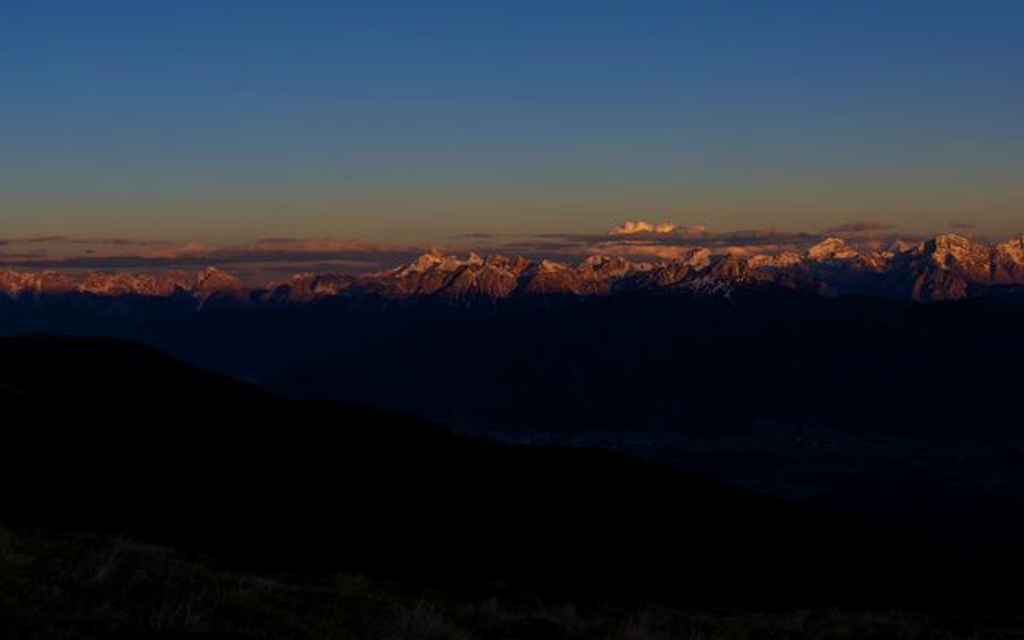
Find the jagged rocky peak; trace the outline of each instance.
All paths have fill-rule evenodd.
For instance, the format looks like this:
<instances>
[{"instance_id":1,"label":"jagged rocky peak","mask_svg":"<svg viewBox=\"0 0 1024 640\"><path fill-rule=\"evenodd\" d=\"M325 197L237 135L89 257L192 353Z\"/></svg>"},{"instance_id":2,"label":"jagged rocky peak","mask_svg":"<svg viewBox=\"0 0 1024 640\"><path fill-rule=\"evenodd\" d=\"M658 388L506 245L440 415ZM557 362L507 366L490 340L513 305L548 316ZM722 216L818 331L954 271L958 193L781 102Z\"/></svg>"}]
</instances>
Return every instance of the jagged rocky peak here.
<instances>
[{"instance_id":1,"label":"jagged rocky peak","mask_svg":"<svg viewBox=\"0 0 1024 640\"><path fill-rule=\"evenodd\" d=\"M1011 283L1015 277L1014 270L1000 267L994 247L975 242L968 238L955 234L943 234L920 244L910 251L900 256L898 262L902 268L890 272L890 277L910 284L910 298L918 300L955 300L970 296L972 288Z\"/></svg>"},{"instance_id":2,"label":"jagged rocky peak","mask_svg":"<svg viewBox=\"0 0 1024 640\"><path fill-rule=\"evenodd\" d=\"M592 269L599 269L609 265L620 264L627 262L624 258L617 256L613 256L598 254L588 256L581 261L581 266Z\"/></svg>"},{"instance_id":3,"label":"jagged rocky peak","mask_svg":"<svg viewBox=\"0 0 1024 640\"><path fill-rule=\"evenodd\" d=\"M707 269L698 273L706 274L710 277L728 279L744 279L749 278L755 275L754 271L750 266L748 260L739 255L731 254L713 256Z\"/></svg>"},{"instance_id":4,"label":"jagged rocky peak","mask_svg":"<svg viewBox=\"0 0 1024 640\"><path fill-rule=\"evenodd\" d=\"M621 256L597 255L592 255L585 258L579 265L578 270L589 276L609 278L621 278L633 273L647 271L653 267L650 263L642 262L634 262Z\"/></svg>"},{"instance_id":5,"label":"jagged rocky peak","mask_svg":"<svg viewBox=\"0 0 1024 640\"><path fill-rule=\"evenodd\" d=\"M998 284L1019 284L1024 283L1024 236L1018 236L995 246L993 253L993 281Z\"/></svg>"},{"instance_id":6,"label":"jagged rocky peak","mask_svg":"<svg viewBox=\"0 0 1024 640\"><path fill-rule=\"evenodd\" d=\"M961 255L974 249L981 246L970 239L961 235L949 233L951 234L941 234L926 243L930 251L936 254L940 254Z\"/></svg>"},{"instance_id":7,"label":"jagged rocky peak","mask_svg":"<svg viewBox=\"0 0 1024 640\"><path fill-rule=\"evenodd\" d=\"M785 269L797 266L803 263L804 258L801 254L794 251L785 251L776 255L760 254L752 256L747 260L748 266L752 269L757 269L774 270Z\"/></svg>"},{"instance_id":8,"label":"jagged rocky peak","mask_svg":"<svg viewBox=\"0 0 1024 640\"><path fill-rule=\"evenodd\" d=\"M216 267L208 266L197 273L194 279L192 287L193 292L200 295L217 293L236 292L245 288L244 284L241 280L222 270Z\"/></svg>"},{"instance_id":9,"label":"jagged rocky peak","mask_svg":"<svg viewBox=\"0 0 1024 640\"><path fill-rule=\"evenodd\" d=\"M970 238L953 233L947 233L938 235L930 241L936 248L943 249L954 249L958 248L969 247L976 244Z\"/></svg>"},{"instance_id":10,"label":"jagged rocky peak","mask_svg":"<svg viewBox=\"0 0 1024 640\"><path fill-rule=\"evenodd\" d=\"M37 272L9 270L2 270L0 274L0 291L13 296L28 294L56 294L73 292L75 288L75 283L74 279L65 274L52 270Z\"/></svg>"},{"instance_id":11,"label":"jagged rocky peak","mask_svg":"<svg viewBox=\"0 0 1024 640\"><path fill-rule=\"evenodd\" d=\"M1024 265L1024 234L996 245L995 249L998 256L1004 259L1012 262L1016 264Z\"/></svg>"},{"instance_id":12,"label":"jagged rocky peak","mask_svg":"<svg viewBox=\"0 0 1024 640\"><path fill-rule=\"evenodd\" d=\"M468 266L482 267L486 262L484 258L475 253L471 252L465 260L461 259L457 256L445 254L442 250L435 248L418 257L410 263L392 271L393 275L408 276L438 270L449 271Z\"/></svg>"},{"instance_id":13,"label":"jagged rocky peak","mask_svg":"<svg viewBox=\"0 0 1024 640\"><path fill-rule=\"evenodd\" d=\"M512 299L536 294L607 295L615 291L667 289L725 292L749 285L771 284L832 295L850 294L891 296L922 300L947 300L982 294L1015 295L1016 287L1024 284L1024 235L994 245L982 244L955 234L945 234L909 247L891 245L882 250L859 251L839 237L826 238L804 251L748 256L742 253L714 253L706 247L671 247L672 258L651 258L651 262L634 262L627 255L607 254L592 255L573 263L513 256L469 254L463 258L433 250L400 267L368 274L302 273L279 285L256 290L214 266L195 273L171 272L146 274L106 271L72 275L54 270L37 272L0 269L0 294L30 302L47 295L84 294L114 298L122 296L171 296L180 291L192 297L200 309L213 299L219 304L297 304L323 297L368 295L397 299L432 297L460 303L486 299Z\"/></svg>"},{"instance_id":14,"label":"jagged rocky peak","mask_svg":"<svg viewBox=\"0 0 1024 640\"><path fill-rule=\"evenodd\" d=\"M304 272L304 273L292 275L288 283L283 285L283 289L272 285L267 288L275 291L282 295L298 300L309 300L319 297L337 295L348 289L352 286L353 277L345 274Z\"/></svg>"},{"instance_id":15,"label":"jagged rocky peak","mask_svg":"<svg viewBox=\"0 0 1024 640\"><path fill-rule=\"evenodd\" d=\"M556 261L547 259L543 259L538 262L534 263L529 270L536 273L552 273L565 272L570 270L569 266L563 263Z\"/></svg>"},{"instance_id":16,"label":"jagged rocky peak","mask_svg":"<svg viewBox=\"0 0 1024 640\"><path fill-rule=\"evenodd\" d=\"M677 260L694 269L699 270L705 268L711 264L713 256L712 250L702 247L693 247Z\"/></svg>"},{"instance_id":17,"label":"jagged rocky peak","mask_svg":"<svg viewBox=\"0 0 1024 640\"><path fill-rule=\"evenodd\" d=\"M990 248L957 234L942 234L920 246L918 252L929 257L932 263L941 268L946 269L987 270L990 262Z\"/></svg>"},{"instance_id":18,"label":"jagged rocky peak","mask_svg":"<svg viewBox=\"0 0 1024 640\"><path fill-rule=\"evenodd\" d=\"M445 260L444 254L439 249L434 249L429 252L421 255L412 262L407 265L400 267L397 271L399 275L404 275L414 273L421 273L443 264Z\"/></svg>"},{"instance_id":19,"label":"jagged rocky peak","mask_svg":"<svg viewBox=\"0 0 1024 640\"><path fill-rule=\"evenodd\" d=\"M510 257L502 255L491 255L485 258L484 265L487 268L496 270L505 271L518 275L525 271L530 266L530 260L522 256L518 256Z\"/></svg>"},{"instance_id":20,"label":"jagged rocky peak","mask_svg":"<svg viewBox=\"0 0 1024 640\"><path fill-rule=\"evenodd\" d=\"M167 296L172 294L178 289L188 289L191 283L185 274L178 272L159 274L142 274L119 272L93 271L86 274L78 284L76 290L82 293L89 293L95 295L124 295Z\"/></svg>"},{"instance_id":21,"label":"jagged rocky peak","mask_svg":"<svg viewBox=\"0 0 1024 640\"><path fill-rule=\"evenodd\" d=\"M9 295L18 295L25 291L28 287L27 274L17 271L9 269L0 269L0 290Z\"/></svg>"},{"instance_id":22,"label":"jagged rocky peak","mask_svg":"<svg viewBox=\"0 0 1024 640\"><path fill-rule=\"evenodd\" d=\"M849 260L859 257L859 253L844 240L836 237L829 237L810 247L807 251L807 256L809 260L820 262L826 261Z\"/></svg>"},{"instance_id":23,"label":"jagged rocky peak","mask_svg":"<svg viewBox=\"0 0 1024 640\"><path fill-rule=\"evenodd\" d=\"M125 273L113 273L97 271L87 273L77 288L80 292L102 295L118 295L135 292L136 284L134 275Z\"/></svg>"}]
</instances>

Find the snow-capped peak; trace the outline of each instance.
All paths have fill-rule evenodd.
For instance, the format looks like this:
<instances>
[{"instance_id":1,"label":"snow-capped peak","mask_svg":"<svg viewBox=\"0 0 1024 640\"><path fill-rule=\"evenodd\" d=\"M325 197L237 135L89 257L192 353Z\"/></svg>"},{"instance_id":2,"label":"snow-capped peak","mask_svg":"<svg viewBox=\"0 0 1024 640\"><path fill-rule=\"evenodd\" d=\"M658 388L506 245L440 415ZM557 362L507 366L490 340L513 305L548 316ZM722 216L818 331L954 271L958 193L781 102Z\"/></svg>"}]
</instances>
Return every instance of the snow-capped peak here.
<instances>
[{"instance_id":1,"label":"snow-capped peak","mask_svg":"<svg viewBox=\"0 0 1024 640\"><path fill-rule=\"evenodd\" d=\"M412 262L392 271L393 274L404 277L436 270L451 271L466 266L483 266L487 260L472 251L465 260L453 255L448 255L435 248L427 253L421 255Z\"/></svg>"},{"instance_id":2,"label":"snow-capped peak","mask_svg":"<svg viewBox=\"0 0 1024 640\"><path fill-rule=\"evenodd\" d=\"M536 271L540 273L549 273L568 270L568 266L559 262L547 259L543 259L536 264Z\"/></svg>"},{"instance_id":3,"label":"snow-capped peak","mask_svg":"<svg viewBox=\"0 0 1024 640\"><path fill-rule=\"evenodd\" d=\"M1024 235L1010 239L1010 240L996 245L996 251L998 255L1002 256L1016 264L1024 265Z\"/></svg>"},{"instance_id":4,"label":"snow-capped peak","mask_svg":"<svg viewBox=\"0 0 1024 640\"><path fill-rule=\"evenodd\" d=\"M438 251L434 250L419 256L412 262L396 270L398 275L406 275L414 273L421 273L443 264L445 256Z\"/></svg>"},{"instance_id":5,"label":"snow-capped peak","mask_svg":"<svg viewBox=\"0 0 1024 640\"><path fill-rule=\"evenodd\" d=\"M244 287L243 283L235 277L216 267L208 266L197 273L194 280L193 291L202 294L239 290Z\"/></svg>"},{"instance_id":6,"label":"snow-capped peak","mask_svg":"<svg viewBox=\"0 0 1024 640\"><path fill-rule=\"evenodd\" d=\"M815 261L847 260L855 258L860 254L842 239L835 237L829 237L807 249L807 256L810 260Z\"/></svg>"},{"instance_id":7,"label":"snow-capped peak","mask_svg":"<svg viewBox=\"0 0 1024 640\"><path fill-rule=\"evenodd\" d=\"M988 269L990 249L967 238L956 234L942 234L921 246L926 255L930 254L931 261L940 268L947 269L954 267L973 269Z\"/></svg>"},{"instance_id":8,"label":"snow-capped peak","mask_svg":"<svg viewBox=\"0 0 1024 640\"><path fill-rule=\"evenodd\" d=\"M695 270L700 270L705 268L711 264L712 256L712 251L704 247L694 247L685 254L680 260Z\"/></svg>"}]
</instances>

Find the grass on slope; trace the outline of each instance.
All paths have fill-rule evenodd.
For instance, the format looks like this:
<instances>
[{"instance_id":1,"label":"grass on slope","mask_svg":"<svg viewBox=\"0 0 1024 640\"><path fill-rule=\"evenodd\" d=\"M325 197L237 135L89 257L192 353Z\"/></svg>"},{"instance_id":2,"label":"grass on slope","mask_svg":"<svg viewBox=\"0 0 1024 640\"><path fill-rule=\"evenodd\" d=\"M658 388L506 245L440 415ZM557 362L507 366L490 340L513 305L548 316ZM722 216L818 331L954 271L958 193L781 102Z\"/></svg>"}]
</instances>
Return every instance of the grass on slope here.
<instances>
[{"instance_id":1,"label":"grass on slope","mask_svg":"<svg viewBox=\"0 0 1024 640\"><path fill-rule=\"evenodd\" d=\"M546 602L496 587L492 593L472 595L419 590L407 585L373 581L356 576L338 576L315 583L240 573L166 548L119 538L0 530L0 637L15 640L21 638L250 638L385 639L404 640L548 638L552 639L707 640L808 638L995 639L1024 638L1024 619L995 621L902 612L818 610L779 612L697 611L652 605L627 609L587 603Z\"/></svg>"}]
</instances>

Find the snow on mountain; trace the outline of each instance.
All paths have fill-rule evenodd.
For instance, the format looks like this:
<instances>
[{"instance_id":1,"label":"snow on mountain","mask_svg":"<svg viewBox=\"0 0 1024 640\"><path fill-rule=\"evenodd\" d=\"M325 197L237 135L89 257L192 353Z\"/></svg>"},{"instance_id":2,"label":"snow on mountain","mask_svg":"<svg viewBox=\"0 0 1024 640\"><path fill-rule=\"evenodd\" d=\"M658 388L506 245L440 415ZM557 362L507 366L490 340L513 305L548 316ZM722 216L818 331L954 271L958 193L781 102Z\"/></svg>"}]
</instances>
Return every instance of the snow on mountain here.
<instances>
[{"instance_id":1,"label":"snow on mountain","mask_svg":"<svg viewBox=\"0 0 1024 640\"><path fill-rule=\"evenodd\" d=\"M0 293L15 299L34 299L42 296L75 295L111 298L129 296L155 297L190 296L200 308L215 301L219 304L300 304L337 296L375 296L387 299L434 298L452 303L468 303L481 299L493 301L543 295L602 296L618 291L668 289L720 294L741 287L769 285L830 295L878 295L919 300L947 300L967 297L996 286L1024 285L1024 235L992 246L948 233L909 248L895 247L882 251L860 252L841 238L826 238L801 254L794 251L750 256L717 254L704 247L687 248L677 259L638 263L618 255L592 255L576 264L517 256L452 256L433 250L402 266L387 271L365 274L301 273L281 283L252 288L223 270L211 266L193 274L179 272L156 274L98 271L75 276L51 270L36 272L0 269Z\"/></svg>"},{"instance_id":2,"label":"snow on mountain","mask_svg":"<svg viewBox=\"0 0 1024 640\"><path fill-rule=\"evenodd\" d=\"M1024 235L1023 235L996 245L995 250L997 255L1004 260L1020 265L1024 265Z\"/></svg>"},{"instance_id":3,"label":"snow on mountain","mask_svg":"<svg viewBox=\"0 0 1024 640\"><path fill-rule=\"evenodd\" d=\"M960 270L979 277L983 276L990 268L991 248L974 242L967 238L954 234L943 234L923 244L918 248L920 253L927 256L934 265L944 270Z\"/></svg>"},{"instance_id":4,"label":"snow on mountain","mask_svg":"<svg viewBox=\"0 0 1024 640\"><path fill-rule=\"evenodd\" d=\"M829 237L809 248L807 252L807 259L817 262L839 260L850 260L858 257L859 253L847 244L844 240L834 237Z\"/></svg>"},{"instance_id":5,"label":"snow on mountain","mask_svg":"<svg viewBox=\"0 0 1024 640\"><path fill-rule=\"evenodd\" d=\"M801 264L804 258L801 254L794 251L786 251L776 255L767 255L761 254L752 256L747 260L748 264L752 269L769 271L790 268Z\"/></svg>"},{"instance_id":6,"label":"snow on mountain","mask_svg":"<svg viewBox=\"0 0 1024 640\"><path fill-rule=\"evenodd\" d=\"M189 290L190 279L184 274L166 274L162 275L146 274L135 274L120 272L111 273L105 272L89 272L75 287L76 292L107 296L124 295L163 296L170 296L177 290Z\"/></svg>"},{"instance_id":7,"label":"snow on mountain","mask_svg":"<svg viewBox=\"0 0 1024 640\"><path fill-rule=\"evenodd\" d=\"M1024 282L1024 235L996 245L994 249L993 264L993 280L999 284L1015 284Z\"/></svg>"}]
</instances>

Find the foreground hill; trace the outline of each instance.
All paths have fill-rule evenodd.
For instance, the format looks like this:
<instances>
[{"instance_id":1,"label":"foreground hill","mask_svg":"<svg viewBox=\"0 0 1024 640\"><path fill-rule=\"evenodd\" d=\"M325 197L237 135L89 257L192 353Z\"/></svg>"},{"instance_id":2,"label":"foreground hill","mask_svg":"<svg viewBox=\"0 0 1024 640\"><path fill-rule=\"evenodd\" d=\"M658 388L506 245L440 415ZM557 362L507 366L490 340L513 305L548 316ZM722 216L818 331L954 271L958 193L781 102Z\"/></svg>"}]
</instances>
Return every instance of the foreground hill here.
<instances>
[{"instance_id":1,"label":"foreground hill","mask_svg":"<svg viewBox=\"0 0 1024 640\"><path fill-rule=\"evenodd\" d=\"M151 349L124 342L35 336L0 339L0 416L5 444L0 472L0 518L9 526L120 533L168 542L242 566L323 575L346 570L463 587L504 583L532 591L626 600L653 597L723 603L937 603L979 598L992 607L1017 593L997 587L999 575L978 556L970 566L935 557L912 539L883 535L871 529L676 470L594 450L500 445L468 439L416 420L339 404L286 402L250 386L186 367Z\"/></svg>"},{"instance_id":2,"label":"foreground hill","mask_svg":"<svg viewBox=\"0 0 1024 640\"><path fill-rule=\"evenodd\" d=\"M614 603L553 598L498 588L472 591L430 588L348 574L336 574L325 580L238 570L166 547L114 536L0 531L0 633L5 638L80 640L96 638L152 639L267 638L307 639L346 638L428 640L521 640L528 637L555 640L648 640L678 638L715 638L719 640L820 640L862 638L1012 640L1024 639L1024 622L1020 615L948 610L928 612L826 608L790 610L717 609L695 608L693 603Z\"/></svg>"},{"instance_id":3,"label":"foreground hill","mask_svg":"<svg viewBox=\"0 0 1024 640\"><path fill-rule=\"evenodd\" d=\"M566 301L549 296L509 307L457 306L424 300L401 304L383 298L331 297L308 305L206 307L200 312L173 299L152 298L118 312L93 304L14 305L0 310L0 331L42 330L118 336L157 346L190 363L261 384L286 398L339 400L437 419L465 434L520 443L557 443L623 450L648 459L698 471L722 481L894 527L947 548L1024 551L1024 454L1019 444L1024 425L1011 401L1024 385L1024 305L991 298L926 303L853 296L834 298L772 286L732 292L728 297L676 291L646 291ZM171 392L147 402L145 415L188 409L182 425L219 405L209 401L189 403L186 394ZM235 424L239 410L234 408L212 424Z\"/></svg>"}]
</instances>

